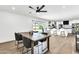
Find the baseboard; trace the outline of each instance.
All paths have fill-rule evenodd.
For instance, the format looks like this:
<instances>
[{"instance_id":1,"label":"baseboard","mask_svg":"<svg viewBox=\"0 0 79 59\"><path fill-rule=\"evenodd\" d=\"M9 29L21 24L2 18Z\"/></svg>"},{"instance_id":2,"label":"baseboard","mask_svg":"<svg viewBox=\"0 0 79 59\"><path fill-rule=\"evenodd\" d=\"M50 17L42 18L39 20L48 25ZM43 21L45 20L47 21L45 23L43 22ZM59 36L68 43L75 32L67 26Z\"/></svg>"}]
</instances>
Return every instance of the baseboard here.
<instances>
[{"instance_id":1,"label":"baseboard","mask_svg":"<svg viewBox=\"0 0 79 59\"><path fill-rule=\"evenodd\" d=\"M1 41L0 44L7 43L15 40L8 40L6 41Z\"/></svg>"}]
</instances>

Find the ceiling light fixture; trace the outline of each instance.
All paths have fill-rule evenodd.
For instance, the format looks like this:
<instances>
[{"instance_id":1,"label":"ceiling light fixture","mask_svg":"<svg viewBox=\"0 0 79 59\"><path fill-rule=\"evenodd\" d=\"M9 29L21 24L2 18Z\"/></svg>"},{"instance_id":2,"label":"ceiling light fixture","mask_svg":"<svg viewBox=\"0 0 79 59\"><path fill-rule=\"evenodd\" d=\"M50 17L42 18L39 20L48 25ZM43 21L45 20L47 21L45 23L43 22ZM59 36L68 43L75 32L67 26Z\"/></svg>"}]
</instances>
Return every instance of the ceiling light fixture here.
<instances>
[{"instance_id":1,"label":"ceiling light fixture","mask_svg":"<svg viewBox=\"0 0 79 59\"><path fill-rule=\"evenodd\" d=\"M15 7L12 7L12 10L15 10Z\"/></svg>"},{"instance_id":2,"label":"ceiling light fixture","mask_svg":"<svg viewBox=\"0 0 79 59\"><path fill-rule=\"evenodd\" d=\"M65 4L64 6L63 4L62 8L66 8Z\"/></svg>"}]
</instances>

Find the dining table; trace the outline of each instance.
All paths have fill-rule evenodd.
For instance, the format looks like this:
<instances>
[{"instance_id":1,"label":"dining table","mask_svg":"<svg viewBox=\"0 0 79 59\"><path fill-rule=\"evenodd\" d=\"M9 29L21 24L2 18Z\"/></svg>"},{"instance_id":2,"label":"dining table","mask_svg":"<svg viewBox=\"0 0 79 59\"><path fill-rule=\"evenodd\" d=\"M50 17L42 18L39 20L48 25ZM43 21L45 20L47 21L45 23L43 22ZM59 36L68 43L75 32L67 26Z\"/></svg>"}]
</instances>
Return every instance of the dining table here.
<instances>
[{"instance_id":1,"label":"dining table","mask_svg":"<svg viewBox=\"0 0 79 59\"><path fill-rule=\"evenodd\" d=\"M49 51L49 40L50 34L49 33L45 33L33 32L20 32L21 35L31 40L32 41L31 44L31 54L34 54L34 42L46 39L47 41L47 51Z\"/></svg>"}]
</instances>

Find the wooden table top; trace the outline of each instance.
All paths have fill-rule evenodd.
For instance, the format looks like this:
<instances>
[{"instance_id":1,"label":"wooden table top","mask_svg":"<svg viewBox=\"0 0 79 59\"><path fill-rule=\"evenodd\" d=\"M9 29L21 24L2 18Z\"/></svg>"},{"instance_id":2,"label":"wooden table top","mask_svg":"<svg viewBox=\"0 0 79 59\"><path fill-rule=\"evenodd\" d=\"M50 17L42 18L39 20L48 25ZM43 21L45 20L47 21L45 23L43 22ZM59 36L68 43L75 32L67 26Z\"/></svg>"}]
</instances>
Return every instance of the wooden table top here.
<instances>
[{"instance_id":1,"label":"wooden table top","mask_svg":"<svg viewBox=\"0 0 79 59\"><path fill-rule=\"evenodd\" d=\"M45 35L47 34L43 34L39 33L41 34L37 33L33 33L33 34L30 32L20 32L21 35L28 38L29 39L33 40L31 41L37 41L45 39L43 38L48 38L50 35L49 34Z\"/></svg>"}]
</instances>

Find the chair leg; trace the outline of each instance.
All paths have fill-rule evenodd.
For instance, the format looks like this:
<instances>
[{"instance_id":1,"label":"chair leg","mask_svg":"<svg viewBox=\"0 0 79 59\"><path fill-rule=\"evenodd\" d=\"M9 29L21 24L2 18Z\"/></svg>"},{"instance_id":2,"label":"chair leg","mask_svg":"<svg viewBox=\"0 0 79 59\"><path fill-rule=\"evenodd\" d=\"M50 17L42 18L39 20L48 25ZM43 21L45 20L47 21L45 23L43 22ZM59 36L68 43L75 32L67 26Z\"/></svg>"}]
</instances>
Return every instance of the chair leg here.
<instances>
[{"instance_id":1,"label":"chair leg","mask_svg":"<svg viewBox=\"0 0 79 59\"><path fill-rule=\"evenodd\" d=\"M24 50L24 46L22 49L22 54L28 53L28 49L27 48L25 53Z\"/></svg>"},{"instance_id":2,"label":"chair leg","mask_svg":"<svg viewBox=\"0 0 79 59\"><path fill-rule=\"evenodd\" d=\"M15 41L15 46L16 44L16 39Z\"/></svg>"},{"instance_id":3,"label":"chair leg","mask_svg":"<svg viewBox=\"0 0 79 59\"><path fill-rule=\"evenodd\" d=\"M24 46L22 49L22 54L24 54Z\"/></svg>"},{"instance_id":4,"label":"chair leg","mask_svg":"<svg viewBox=\"0 0 79 59\"><path fill-rule=\"evenodd\" d=\"M16 43L17 49L19 49L19 42L17 40Z\"/></svg>"}]
</instances>

